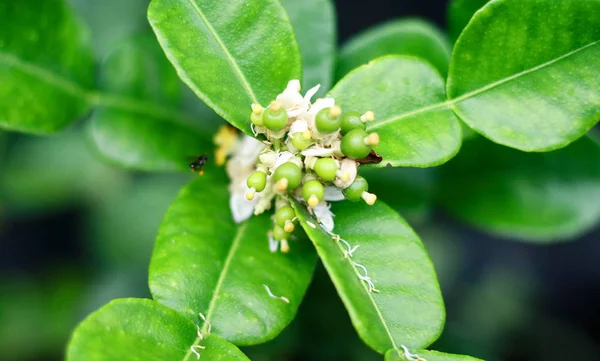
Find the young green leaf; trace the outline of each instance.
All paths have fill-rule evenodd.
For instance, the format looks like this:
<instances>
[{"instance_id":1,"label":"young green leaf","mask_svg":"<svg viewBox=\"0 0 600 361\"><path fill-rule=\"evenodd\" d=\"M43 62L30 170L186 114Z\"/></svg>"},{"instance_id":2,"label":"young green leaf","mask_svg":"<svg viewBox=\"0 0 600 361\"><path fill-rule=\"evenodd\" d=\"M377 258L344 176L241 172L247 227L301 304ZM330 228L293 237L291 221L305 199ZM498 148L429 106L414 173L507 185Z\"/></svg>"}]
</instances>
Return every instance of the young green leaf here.
<instances>
[{"instance_id":1,"label":"young green leaf","mask_svg":"<svg viewBox=\"0 0 600 361\"><path fill-rule=\"evenodd\" d=\"M374 111L376 120L367 125L367 130L379 133L381 142L374 150L383 157L383 161L375 166L382 167L387 165L425 167L438 165L450 159L459 149L461 142L461 127L454 114L445 103L446 98L443 79L439 75L430 65L418 59L401 56L387 56L373 61L351 72L334 87L331 94L344 111L354 110L359 112Z\"/></svg>"},{"instance_id":2,"label":"young green leaf","mask_svg":"<svg viewBox=\"0 0 600 361\"><path fill-rule=\"evenodd\" d=\"M89 112L86 89L92 86L94 65L87 31L78 23L69 7L61 0L49 0L34 4L26 1L5 1L0 4L0 23L2 27L0 34L0 128L38 134L47 134L54 133L64 128L77 118Z\"/></svg>"},{"instance_id":3,"label":"young green leaf","mask_svg":"<svg viewBox=\"0 0 600 361\"><path fill-rule=\"evenodd\" d=\"M303 73L303 79L302 84L303 88L308 89L321 83L320 91L316 93L316 97L324 96L332 84L336 46L336 27L335 10L331 0L282 0L282 3L288 14L296 35L302 57Z\"/></svg>"},{"instance_id":4,"label":"young green leaf","mask_svg":"<svg viewBox=\"0 0 600 361\"><path fill-rule=\"evenodd\" d=\"M156 300L181 312L188 318L201 323L203 331L212 326L212 331L230 341L240 345L258 344L273 338L292 320L309 283L316 261L316 256L310 242L302 237L292 242L289 254L269 252L267 233L273 224L268 215L256 216L240 224L235 224L229 209L229 193L220 170L212 169L185 187L169 209L159 231L150 268L150 289ZM203 322L198 316L199 312L204 315L208 322ZM270 297L270 292L286 299Z\"/></svg>"},{"instance_id":5,"label":"young green leaf","mask_svg":"<svg viewBox=\"0 0 600 361\"><path fill-rule=\"evenodd\" d=\"M177 70L180 77L203 101L229 122L248 134L252 135L249 117L252 103L267 105L293 79L301 79L301 61L297 43L287 14L278 0L235 0L225 1L203 0L152 0L148 14L149 20L167 56Z\"/></svg>"},{"instance_id":6,"label":"young green leaf","mask_svg":"<svg viewBox=\"0 0 600 361\"><path fill-rule=\"evenodd\" d=\"M497 143L526 151L547 151L563 147L586 133L600 118L600 26L600 0L571 0L557 1L535 0L497 0L489 3L477 12L456 43L451 62L447 86L453 109L470 127Z\"/></svg>"},{"instance_id":7,"label":"young green leaf","mask_svg":"<svg viewBox=\"0 0 600 361\"><path fill-rule=\"evenodd\" d=\"M248 360L246 356L233 345L215 335L210 334L200 338L195 324L176 312L151 300L141 299L118 299L109 303L87 317L76 329L69 344L66 357L66 361L95 361L138 360L153 361L176 360L188 361L197 360L199 355L206 360Z\"/></svg>"},{"instance_id":8,"label":"young green leaf","mask_svg":"<svg viewBox=\"0 0 600 361\"><path fill-rule=\"evenodd\" d=\"M361 338L371 347L382 354L391 348L399 348L403 345L415 348L426 347L439 337L444 323L445 314L443 301L433 266L419 238L397 213L379 200L373 207L362 203L335 203L331 210L336 215L334 233L338 234L347 244L326 233L310 215L303 204L296 202L295 206L300 223L314 244L321 259L350 315L353 324ZM373 285L376 290L371 289L369 282Z\"/></svg>"},{"instance_id":9,"label":"young green leaf","mask_svg":"<svg viewBox=\"0 0 600 361\"><path fill-rule=\"evenodd\" d=\"M420 350L415 353L422 358L428 361L482 361L482 360L469 356L463 355L449 354L436 351ZM406 357L404 350L400 350L390 349L385 355L385 361L412 361L410 358Z\"/></svg>"},{"instance_id":10,"label":"young green leaf","mask_svg":"<svg viewBox=\"0 0 600 361\"><path fill-rule=\"evenodd\" d=\"M106 59L101 69L101 81L100 86L107 94L100 94L98 100L99 106L95 110L88 129L94 145L100 154L109 160L122 166L139 170L156 171L169 171L188 170L189 158L212 150L211 133L202 129L202 119L193 120L183 116L177 110L181 103L182 84L153 37L142 36L131 39L112 51Z\"/></svg>"},{"instance_id":11,"label":"young green leaf","mask_svg":"<svg viewBox=\"0 0 600 361\"><path fill-rule=\"evenodd\" d=\"M469 22L476 11L483 7L489 0L452 0L448 7L447 20L449 30L449 34L452 40L455 41Z\"/></svg>"},{"instance_id":12,"label":"young green leaf","mask_svg":"<svg viewBox=\"0 0 600 361\"><path fill-rule=\"evenodd\" d=\"M447 38L439 29L424 20L407 18L407 19L396 20L371 28L348 41L342 48L339 55L336 73L336 78L340 79L355 68L379 57L393 54L414 56L427 61L432 65L445 77L447 73L452 50Z\"/></svg>"},{"instance_id":13,"label":"young green leaf","mask_svg":"<svg viewBox=\"0 0 600 361\"><path fill-rule=\"evenodd\" d=\"M466 143L458 156L442 168L440 197L446 209L456 217L494 234L542 243L571 239L589 230L600 221L600 144L586 136L563 149L548 153L525 153L492 143L480 136Z\"/></svg>"}]
</instances>

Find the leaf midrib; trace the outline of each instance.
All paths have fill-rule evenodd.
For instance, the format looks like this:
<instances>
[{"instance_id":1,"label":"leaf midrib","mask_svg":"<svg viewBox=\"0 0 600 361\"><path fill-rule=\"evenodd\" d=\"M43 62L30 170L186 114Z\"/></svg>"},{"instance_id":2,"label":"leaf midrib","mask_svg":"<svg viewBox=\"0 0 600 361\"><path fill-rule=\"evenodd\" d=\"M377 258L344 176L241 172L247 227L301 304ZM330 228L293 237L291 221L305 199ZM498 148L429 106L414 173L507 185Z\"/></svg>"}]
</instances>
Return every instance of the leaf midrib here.
<instances>
[{"instance_id":1,"label":"leaf midrib","mask_svg":"<svg viewBox=\"0 0 600 361\"><path fill-rule=\"evenodd\" d=\"M396 344L390 329L389 328L378 305L373 297L372 292L369 292L367 287L363 281L359 279L359 283L360 282L363 289L367 295L372 304L376 311L380 321L391 342L393 349L398 350L398 348ZM348 263L352 268L357 278L360 274L356 266L350 261L350 257L345 257ZM337 247L340 251L342 256L344 256L344 250L338 241Z\"/></svg>"},{"instance_id":2,"label":"leaf midrib","mask_svg":"<svg viewBox=\"0 0 600 361\"><path fill-rule=\"evenodd\" d=\"M123 110L142 115L160 118L185 124L193 123L193 119L181 113L167 107L162 107L150 102L143 101L128 97L84 89L75 82L61 75L59 75L41 66L23 60L12 54L0 51L0 64L6 64L15 68L44 82L55 86L63 90L68 93L83 99L91 105Z\"/></svg>"},{"instance_id":3,"label":"leaf midrib","mask_svg":"<svg viewBox=\"0 0 600 361\"><path fill-rule=\"evenodd\" d=\"M511 81L544 68L569 57L577 53L600 43L600 40L597 40L551 60L529 69L520 72L496 81L479 88L466 93L458 97L417 109L395 116L391 118L379 121L368 127L369 130L373 130L412 116L441 108L450 108L454 105L478 95L489 90Z\"/></svg>"},{"instance_id":4,"label":"leaf midrib","mask_svg":"<svg viewBox=\"0 0 600 361\"><path fill-rule=\"evenodd\" d=\"M213 314L218 297L231 263L231 261L238 248L248 224L247 221L237 229L236 234L225 260L224 264L216 284L215 289L208 306L205 317L207 318L199 332L205 336L201 337L197 337L191 347L189 348L182 361L188 361L192 353L192 348L197 345L207 336L206 332L212 315Z\"/></svg>"},{"instance_id":5,"label":"leaf midrib","mask_svg":"<svg viewBox=\"0 0 600 361\"><path fill-rule=\"evenodd\" d=\"M205 315L206 319L202 327L201 332L204 333L208 330L208 326L210 322L211 317L215 309L215 306L218 300L220 293L222 287L230 266L233 258L238 248L248 224L247 222L239 226L224 263L220 274L215 287L213 295L210 301Z\"/></svg>"},{"instance_id":6,"label":"leaf midrib","mask_svg":"<svg viewBox=\"0 0 600 361\"><path fill-rule=\"evenodd\" d=\"M253 103L260 104L250 84L241 70L235 59L231 54L221 39L221 38L210 22L208 20L203 12L194 0L188 0L188 1L207 28L223 52L226 58L231 65L233 69L235 74L238 78L242 84L242 85L247 91Z\"/></svg>"},{"instance_id":7,"label":"leaf midrib","mask_svg":"<svg viewBox=\"0 0 600 361\"><path fill-rule=\"evenodd\" d=\"M392 346L395 350L399 350L397 346L390 330L377 303L375 301L372 295L363 281L359 279L362 288L365 292L376 311L379 319L381 323L391 342ZM304 220L300 219L303 227L307 233L318 230L322 232L321 235L325 234L327 233L323 233L321 228L314 229L306 224L307 220L306 213L302 210L301 210ZM351 261L350 258L346 258L348 263L351 267L357 277L359 274L358 270ZM341 251L341 256L344 256L344 250L338 242L337 249ZM302 207L302 205L297 202L293 202L294 208ZM313 218L312 218L316 223L314 224L320 224Z\"/></svg>"}]
</instances>

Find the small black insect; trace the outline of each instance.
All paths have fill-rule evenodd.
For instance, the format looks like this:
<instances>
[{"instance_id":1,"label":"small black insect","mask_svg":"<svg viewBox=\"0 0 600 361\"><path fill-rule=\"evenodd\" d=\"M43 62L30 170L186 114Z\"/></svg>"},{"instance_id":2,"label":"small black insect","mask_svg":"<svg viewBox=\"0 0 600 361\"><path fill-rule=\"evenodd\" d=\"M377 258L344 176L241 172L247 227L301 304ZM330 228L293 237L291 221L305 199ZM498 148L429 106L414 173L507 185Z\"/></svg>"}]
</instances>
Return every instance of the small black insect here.
<instances>
[{"instance_id":1,"label":"small black insect","mask_svg":"<svg viewBox=\"0 0 600 361\"><path fill-rule=\"evenodd\" d=\"M189 164L189 168L194 172L198 172L200 176L204 174L203 166L207 163L208 157L206 154L202 154L202 155L195 157L191 163Z\"/></svg>"}]
</instances>

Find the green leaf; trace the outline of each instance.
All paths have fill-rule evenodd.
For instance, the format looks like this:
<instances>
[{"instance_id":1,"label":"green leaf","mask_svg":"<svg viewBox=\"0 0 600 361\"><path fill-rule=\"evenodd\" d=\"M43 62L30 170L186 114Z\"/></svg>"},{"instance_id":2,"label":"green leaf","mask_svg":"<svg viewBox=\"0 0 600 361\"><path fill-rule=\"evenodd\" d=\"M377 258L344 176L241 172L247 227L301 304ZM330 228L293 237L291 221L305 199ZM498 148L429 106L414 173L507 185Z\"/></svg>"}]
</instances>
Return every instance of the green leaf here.
<instances>
[{"instance_id":1,"label":"green leaf","mask_svg":"<svg viewBox=\"0 0 600 361\"><path fill-rule=\"evenodd\" d=\"M388 56L373 61L353 71L338 83L330 93L344 110L355 110L360 112L375 111L376 121L367 125L367 130L379 133L382 142L374 149L383 157L383 161L375 166L382 167L387 165L425 167L438 165L450 159L459 149L461 142L461 127L456 117L445 103L446 98L443 80L431 66L419 59L400 56Z\"/></svg>"},{"instance_id":2,"label":"green leaf","mask_svg":"<svg viewBox=\"0 0 600 361\"><path fill-rule=\"evenodd\" d=\"M477 227L502 236L543 243L571 239L591 229L600 221L600 145L588 137L584 137L563 149L548 153L525 153L498 145L479 137L466 143L458 156L442 168L440 197L446 209L453 215Z\"/></svg>"},{"instance_id":3,"label":"green leaf","mask_svg":"<svg viewBox=\"0 0 600 361\"><path fill-rule=\"evenodd\" d=\"M89 110L86 91L93 83L93 59L88 41L88 33L79 24L68 7L60 0L50 0L39 3L27 1L5 1L0 4L0 22L2 29L0 36L0 128L38 134L47 134L54 133L64 128L77 118L86 114Z\"/></svg>"},{"instance_id":4,"label":"green leaf","mask_svg":"<svg viewBox=\"0 0 600 361\"><path fill-rule=\"evenodd\" d=\"M99 153L110 161L124 167L149 171L169 171L188 170L189 158L212 150L212 141L210 132L203 130L201 120L189 119L176 110L181 106L181 84L174 70L165 57L154 38L144 36L132 39L111 52L103 64L101 76L101 87L106 93L99 95L99 105L90 121L88 130L94 145Z\"/></svg>"},{"instance_id":5,"label":"green leaf","mask_svg":"<svg viewBox=\"0 0 600 361\"><path fill-rule=\"evenodd\" d=\"M151 300L139 299L119 299L111 302L92 314L82 322L74 332L67 351L66 361L95 361L138 360L153 361L176 360L189 361L198 359L190 347L201 345L204 349L196 348L203 360L248 360L246 356L233 345L215 335L208 335L201 339L197 336L197 328L195 324L176 312Z\"/></svg>"},{"instance_id":6,"label":"green leaf","mask_svg":"<svg viewBox=\"0 0 600 361\"><path fill-rule=\"evenodd\" d=\"M470 356L462 355L449 354L436 351L422 350L418 350L417 354L428 361L483 361L481 360ZM385 361L410 361L410 359L406 357L403 350L396 350L392 349L385 353Z\"/></svg>"},{"instance_id":7,"label":"green leaf","mask_svg":"<svg viewBox=\"0 0 600 361\"><path fill-rule=\"evenodd\" d=\"M447 21L449 30L449 34L452 40L455 41L469 22L476 11L483 7L483 6L491 0L452 0L448 8Z\"/></svg>"},{"instance_id":8,"label":"green leaf","mask_svg":"<svg viewBox=\"0 0 600 361\"><path fill-rule=\"evenodd\" d=\"M393 21L371 28L348 41L340 50L336 74L338 80L357 67L379 57L393 54L414 56L427 61L432 65L445 77L447 73L452 50L447 38L437 27L421 19L411 18Z\"/></svg>"},{"instance_id":9,"label":"green leaf","mask_svg":"<svg viewBox=\"0 0 600 361\"><path fill-rule=\"evenodd\" d=\"M289 15L299 46L302 57L303 73L303 79L302 84L303 88L308 89L320 83L322 85L315 97L323 97L331 87L332 83L336 46L336 27L335 10L331 0L282 0L282 4Z\"/></svg>"},{"instance_id":10,"label":"green leaf","mask_svg":"<svg viewBox=\"0 0 600 361\"><path fill-rule=\"evenodd\" d=\"M303 237L292 242L290 254L269 252L267 233L273 224L268 215L253 217L240 224L235 224L229 209L229 193L220 170L213 169L184 188L169 209L159 231L150 267L149 281L152 294L156 300L177 310L193 321L200 321L198 313L204 314L212 326L213 332L238 345L247 345L261 343L273 338L292 320L310 281L316 261L316 256L310 242ZM286 297L289 303L281 299L269 297L265 284L275 295ZM202 328L206 330L209 323L203 323Z\"/></svg>"},{"instance_id":11,"label":"green leaf","mask_svg":"<svg viewBox=\"0 0 600 361\"><path fill-rule=\"evenodd\" d=\"M497 143L526 151L547 151L563 147L586 133L600 118L600 19L600 0L570 0L558 1L536 0L499 0L490 2L475 15L456 43L450 67L447 86L453 109L470 127Z\"/></svg>"},{"instance_id":12,"label":"green leaf","mask_svg":"<svg viewBox=\"0 0 600 361\"><path fill-rule=\"evenodd\" d=\"M301 61L297 43L287 14L278 0L249 1L245 0L218 1L208 0L153 0L150 5L148 18L167 56L177 70L180 77L203 101L229 122L248 134L252 135L249 118L252 103L266 105L287 86L288 81L301 78Z\"/></svg>"},{"instance_id":13,"label":"green leaf","mask_svg":"<svg viewBox=\"0 0 600 361\"><path fill-rule=\"evenodd\" d=\"M441 333L445 317L444 305L433 266L419 238L398 214L379 200L374 206L358 203L343 202L333 204L332 211L336 215L334 232L347 242L336 241L318 225L317 221L311 217L303 204L295 203L297 214L302 226L314 244L321 259L350 315L353 324L362 340L378 352L383 353L392 348L398 348L402 345L417 348L425 347L432 343ZM365 267L375 287L379 292L370 292L367 282L360 279L365 273L361 266ZM349 248L359 246L349 258L344 256Z\"/></svg>"}]
</instances>

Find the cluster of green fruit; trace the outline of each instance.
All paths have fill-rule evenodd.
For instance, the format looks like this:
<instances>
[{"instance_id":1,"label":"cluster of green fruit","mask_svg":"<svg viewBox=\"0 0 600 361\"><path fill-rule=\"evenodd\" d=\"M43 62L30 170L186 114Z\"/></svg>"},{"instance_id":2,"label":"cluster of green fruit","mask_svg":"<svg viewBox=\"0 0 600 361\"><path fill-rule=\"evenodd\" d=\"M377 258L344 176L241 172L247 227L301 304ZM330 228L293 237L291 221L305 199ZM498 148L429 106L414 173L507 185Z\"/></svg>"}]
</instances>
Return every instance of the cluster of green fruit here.
<instances>
[{"instance_id":1,"label":"cluster of green fruit","mask_svg":"<svg viewBox=\"0 0 600 361\"><path fill-rule=\"evenodd\" d=\"M318 221L324 207L329 208L326 201L347 199L351 201L363 200L370 205L374 204L377 197L368 191L368 182L362 177L357 175L357 169L361 160L369 156L374 146L379 145L379 137L377 133L366 133L366 123L374 120L373 112L360 113L352 111L343 113L338 105L323 108L313 115L306 113L290 117L284 107L275 100L265 109L258 105L253 105L250 118L255 132L266 136L268 146L259 157L255 171L249 175L246 181L248 189L245 197L252 201L258 192L274 193L277 198L272 237L281 243L281 249L284 253L289 249L287 241L294 228L295 212L287 200L290 194L298 199L303 199ZM327 194L334 194L328 198Z\"/></svg>"}]
</instances>

